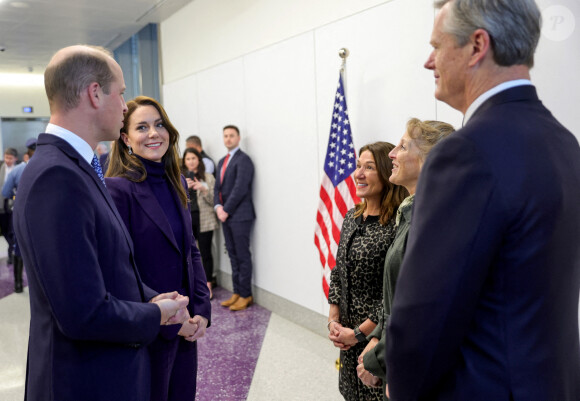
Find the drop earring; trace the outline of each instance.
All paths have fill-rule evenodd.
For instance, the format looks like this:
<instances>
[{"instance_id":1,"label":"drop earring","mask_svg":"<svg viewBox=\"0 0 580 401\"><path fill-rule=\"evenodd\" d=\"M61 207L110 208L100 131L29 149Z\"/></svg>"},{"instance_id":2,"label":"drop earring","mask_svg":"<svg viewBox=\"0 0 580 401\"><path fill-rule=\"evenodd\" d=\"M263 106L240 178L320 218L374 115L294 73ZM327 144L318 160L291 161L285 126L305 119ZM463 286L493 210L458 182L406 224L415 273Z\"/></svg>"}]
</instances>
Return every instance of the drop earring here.
<instances>
[{"instance_id":1,"label":"drop earring","mask_svg":"<svg viewBox=\"0 0 580 401\"><path fill-rule=\"evenodd\" d=\"M128 154L130 155L134 154L133 153L132 149L130 145L127 145L128 149Z\"/></svg>"}]
</instances>

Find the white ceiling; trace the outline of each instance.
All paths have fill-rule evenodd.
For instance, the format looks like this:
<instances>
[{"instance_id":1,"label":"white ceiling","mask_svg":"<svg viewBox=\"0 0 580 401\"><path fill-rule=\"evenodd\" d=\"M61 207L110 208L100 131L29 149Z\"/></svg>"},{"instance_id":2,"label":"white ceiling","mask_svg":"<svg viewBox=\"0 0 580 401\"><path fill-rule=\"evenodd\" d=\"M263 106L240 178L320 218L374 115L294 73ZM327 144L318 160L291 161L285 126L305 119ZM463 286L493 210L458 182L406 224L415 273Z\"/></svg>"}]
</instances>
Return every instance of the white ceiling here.
<instances>
[{"instance_id":1,"label":"white ceiling","mask_svg":"<svg viewBox=\"0 0 580 401\"><path fill-rule=\"evenodd\" d=\"M103 46L113 50L149 23L159 23L193 0L0 0L0 51L0 69L0 73L42 73L53 54L60 48L78 43Z\"/></svg>"}]
</instances>

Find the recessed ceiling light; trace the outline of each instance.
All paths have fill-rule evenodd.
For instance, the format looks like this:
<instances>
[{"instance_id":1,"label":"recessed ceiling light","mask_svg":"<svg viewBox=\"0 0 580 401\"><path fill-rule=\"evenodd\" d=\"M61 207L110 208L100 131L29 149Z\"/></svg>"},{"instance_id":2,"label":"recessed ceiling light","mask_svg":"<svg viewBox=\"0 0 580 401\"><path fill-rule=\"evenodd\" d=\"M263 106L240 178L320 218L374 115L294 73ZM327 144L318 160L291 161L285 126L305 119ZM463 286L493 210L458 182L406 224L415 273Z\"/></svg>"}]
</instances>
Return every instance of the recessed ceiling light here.
<instances>
[{"instance_id":1,"label":"recessed ceiling light","mask_svg":"<svg viewBox=\"0 0 580 401\"><path fill-rule=\"evenodd\" d=\"M18 1L14 1L14 2L9 3L12 7L19 8L29 8L29 4L25 2Z\"/></svg>"}]
</instances>

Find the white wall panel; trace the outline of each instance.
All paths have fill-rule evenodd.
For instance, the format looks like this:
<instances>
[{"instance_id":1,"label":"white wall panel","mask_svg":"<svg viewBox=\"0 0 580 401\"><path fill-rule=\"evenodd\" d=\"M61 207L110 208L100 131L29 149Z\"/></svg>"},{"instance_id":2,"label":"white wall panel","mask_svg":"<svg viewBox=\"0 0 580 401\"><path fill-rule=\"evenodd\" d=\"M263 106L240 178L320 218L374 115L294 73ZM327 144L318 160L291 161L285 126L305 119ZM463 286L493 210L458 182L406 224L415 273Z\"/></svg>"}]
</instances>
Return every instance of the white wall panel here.
<instances>
[{"instance_id":1,"label":"white wall panel","mask_svg":"<svg viewBox=\"0 0 580 401\"><path fill-rule=\"evenodd\" d=\"M537 0L538 5L543 12L543 31L535 57L535 66L531 71L532 81L536 87L540 98L546 107L551 110L555 117L580 140L580 121L578 114L580 107L580 81L577 77L580 67L580 0ZM552 5L559 7L549 9Z\"/></svg>"},{"instance_id":2,"label":"white wall panel","mask_svg":"<svg viewBox=\"0 0 580 401\"><path fill-rule=\"evenodd\" d=\"M163 86L163 105L172 123L180 133L180 138L179 145L181 153L185 150L185 140L188 136L195 135L199 135L198 99L197 76L192 75L179 81Z\"/></svg>"},{"instance_id":3,"label":"white wall panel","mask_svg":"<svg viewBox=\"0 0 580 401\"><path fill-rule=\"evenodd\" d=\"M252 134L246 130L244 74L243 60L240 58L197 74L199 102L198 108L199 112L199 135L203 140L204 148L214 159L216 163L228 150L224 147L222 138L223 132L222 128L226 125L231 124L237 125L241 131L241 147L252 156Z\"/></svg>"},{"instance_id":4,"label":"white wall panel","mask_svg":"<svg viewBox=\"0 0 580 401\"><path fill-rule=\"evenodd\" d=\"M255 285L309 308L318 310L324 298L321 288L322 276L317 251L314 245L314 226L320 182L316 179L319 166L317 155L316 118L313 34L309 32L244 57L248 130L252 135L252 140L259 148L254 148L253 158L256 169L254 196L257 216L253 239L255 262Z\"/></svg>"},{"instance_id":5,"label":"white wall panel","mask_svg":"<svg viewBox=\"0 0 580 401\"><path fill-rule=\"evenodd\" d=\"M316 54L318 95L319 149L324 154L327 140L323 134L328 132L333 99L331 95L335 90L340 62L337 52L342 47L348 48L350 52L347 62L346 84L348 105L356 149L366 144L380 140L397 143L404 131L406 121L411 117L426 119L435 119L435 102L433 98L434 83L433 74L422 67L430 51L429 40L433 17L433 10L425 0L407 0L391 2L316 30Z\"/></svg>"},{"instance_id":6,"label":"white wall panel","mask_svg":"<svg viewBox=\"0 0 580 401\"><path fill-rule=\"evenodd\" d=\"M390 0L264 0L195 0L160 25L160 41L162 49L164 82L170 82L225 62L316 28Z\"/></svg>"}]
</instances>

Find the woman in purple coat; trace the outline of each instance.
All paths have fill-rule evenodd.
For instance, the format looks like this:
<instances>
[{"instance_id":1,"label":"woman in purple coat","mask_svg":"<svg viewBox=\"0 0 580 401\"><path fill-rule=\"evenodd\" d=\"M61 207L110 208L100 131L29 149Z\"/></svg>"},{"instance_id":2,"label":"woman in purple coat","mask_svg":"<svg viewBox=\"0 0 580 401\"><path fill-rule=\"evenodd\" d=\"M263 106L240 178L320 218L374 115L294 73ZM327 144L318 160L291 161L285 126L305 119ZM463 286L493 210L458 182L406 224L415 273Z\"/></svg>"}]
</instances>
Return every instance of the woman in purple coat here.
<instances>
[{"instance_id":1,"label":"woman in purple coat","mask_svg":"<svg viewBox=\"0 0 580 401\"><path fill-rule=\"evenodd\" d=\"M169 326L163 327L157 339L149 346L152 366L152 380L151 399L158 401L195 400L197 367L197 349L195 340L203 336L208 325L211 311L208 288L200 254L193 236L185 180L181 175L176 144L180 135L169 120L162 106L152 98L140 96L126 103L128 110L125 116L121 136L112 147L106 181L106 185L114 200L134 243L136 264L145 284L160 292L178 291L191 299L188 308L191 318L180 327Z\"/></svg>"}]
</instances>

